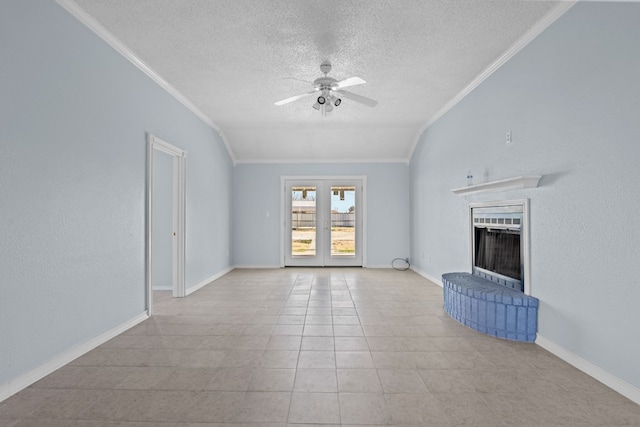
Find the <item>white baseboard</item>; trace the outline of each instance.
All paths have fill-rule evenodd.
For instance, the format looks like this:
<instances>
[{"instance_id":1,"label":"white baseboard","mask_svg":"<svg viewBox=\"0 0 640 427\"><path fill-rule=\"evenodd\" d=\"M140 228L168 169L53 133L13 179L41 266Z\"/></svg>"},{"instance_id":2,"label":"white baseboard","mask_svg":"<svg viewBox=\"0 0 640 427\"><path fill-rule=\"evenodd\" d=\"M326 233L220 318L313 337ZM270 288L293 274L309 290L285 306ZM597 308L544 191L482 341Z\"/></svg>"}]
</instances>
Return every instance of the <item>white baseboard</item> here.
<instances>
[{"instance_id":1,"label":"white baseboard","mask_svg":"<svg viewBox=\"0 0 640 427\"><path fill-rule=\"evenodd\" d=\"M411 266L410 270L412 270L421 276L427 279L437 285L441 287L443 287L443 285L441 279L438 279L434 277L414 266Z\"/></svg>"},{"instance_id":2,"label":"white baseboard","mask_svg":"<svg viewBox=\"0 0 640 427\"><path fill-rule=\"evenodd\" d=\"M208 278L201 281L185 290L185 297L196 291L216 280L221 277L227 274L235 268L231 266Z\"/></svg>"},{"instance_id":3,"label":"white baseboard","mask_svg":"<svg viewBox=\"0 0 640 427\"><path fill-rule=\"evenodd\" d=\"M363 265L363 268L374 269L391 269L392 267L392 266L388 264L378 265L373 265L369 264L367 265Z\"/></svg>"},{"instance_id":4,"label":"white baseboard","mask_svg":"<svg viewBox=\"0 0 640 427\"><path fill-rule=\"evenodd\" d=\"M624 396L636 403L640 405L640 388L628 383L620 378L576 354L564 348L537 333L535 343L551 353L562 359L573 366L582 371Z\"/></svg>"},{"instance_id":5,"label":"white baseboard","mask_svg":"<svg viewBox=\"0 0 640 427\"><path fill-rule=\"evenodd\" d=\"M173 289L173 287L169 285L170 286L156 286L152 287L152 291L172 291Z\"/></svg>"},{"instance_id":6,"label":"white baseboard","mask_svg":"<svg viewBox=\"0 0 640 427\"><path fill-rule=\"evenodd\" d=\"M146 311L123 323L60 354L36 368L4 384L0 385L0 402L20 391L81 356L143 321L150 318Z\"/></svg>"},{"instance_id":7,"label":"white baseboard","mask_svg":"<svg viewBox=\"0 0 640 427\"><path fill-rule=\"evenodd\" d=\"M279 265L236 265L235 264L234 269L276 269L283 268Z\"/></svg>"}]
</instances>

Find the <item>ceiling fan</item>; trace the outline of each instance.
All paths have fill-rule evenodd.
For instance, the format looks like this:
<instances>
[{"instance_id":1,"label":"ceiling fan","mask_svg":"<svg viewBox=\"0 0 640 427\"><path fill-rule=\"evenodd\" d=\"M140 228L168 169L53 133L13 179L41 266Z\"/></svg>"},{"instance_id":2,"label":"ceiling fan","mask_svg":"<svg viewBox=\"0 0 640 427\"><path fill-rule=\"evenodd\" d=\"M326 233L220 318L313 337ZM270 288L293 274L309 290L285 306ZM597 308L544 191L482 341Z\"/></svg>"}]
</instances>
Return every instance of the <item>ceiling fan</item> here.
<instances>
[{"instance_id":1,"label":"ceiling fan","mask_svg":"<svg viewBox=\"0 0 640 427\"><path fill-rule=\"evenodd\" d=\"M324 61L320 66L320 70L325 75L311 82L295 78L288 78L291 79L300 80L310 84L314 88L311 91L282 100L274 103L277 107L304 98L318 95L313 108L320 111L324 115L333 111L334 107L338 107L342 102L342 98L349 99L361 103L370 107L375 107L378 102L372 99L344 90L345 87L356 86L367 82L359 77L352 77L339 81L331 77L327 76L332 67L330 61Z\"/></svg>"}]
</instances>

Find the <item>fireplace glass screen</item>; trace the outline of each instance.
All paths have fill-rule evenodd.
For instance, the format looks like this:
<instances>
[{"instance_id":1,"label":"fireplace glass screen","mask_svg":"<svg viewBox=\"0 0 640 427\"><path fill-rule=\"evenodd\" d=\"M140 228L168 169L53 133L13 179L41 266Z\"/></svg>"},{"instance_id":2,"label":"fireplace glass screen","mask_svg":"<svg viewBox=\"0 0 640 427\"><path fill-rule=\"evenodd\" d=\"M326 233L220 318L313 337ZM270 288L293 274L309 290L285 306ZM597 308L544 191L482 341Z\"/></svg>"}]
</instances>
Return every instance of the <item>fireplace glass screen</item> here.
<instances>
[{"instance_id":1,"label":"fireplace glass screen","mask_svg":"<svg viewBox=\"0 0 640 427\"><path fill-rule=\"evenodd\" d=\"M474 227L475 239L475 258L474 263L476 267L518 280L522 280L522 273L520 251L520 232L511 230Z\"/></svg>"}]
</instances>

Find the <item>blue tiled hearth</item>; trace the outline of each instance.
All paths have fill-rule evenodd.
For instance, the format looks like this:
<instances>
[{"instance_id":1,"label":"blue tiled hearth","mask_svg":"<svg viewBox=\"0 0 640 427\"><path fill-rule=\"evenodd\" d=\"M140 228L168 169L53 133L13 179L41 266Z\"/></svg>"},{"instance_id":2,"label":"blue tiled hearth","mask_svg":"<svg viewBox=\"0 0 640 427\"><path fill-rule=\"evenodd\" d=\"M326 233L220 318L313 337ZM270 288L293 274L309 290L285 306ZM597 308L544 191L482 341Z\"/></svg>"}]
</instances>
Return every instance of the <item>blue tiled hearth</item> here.
<instances>
[{"instance_id":1,"label":"blue tiled hearth","mask_svg":"<svg viewBox=\"0 0 640 427\"><path fill-rule=\"evenodd\" d=\"M469 327L485 334L511 340L530 342L535 341L537 328L538 299L478 276L467 273L448 273L441 275L444 289L444 309L452 318Z\"/></svg>"}]
</instances>

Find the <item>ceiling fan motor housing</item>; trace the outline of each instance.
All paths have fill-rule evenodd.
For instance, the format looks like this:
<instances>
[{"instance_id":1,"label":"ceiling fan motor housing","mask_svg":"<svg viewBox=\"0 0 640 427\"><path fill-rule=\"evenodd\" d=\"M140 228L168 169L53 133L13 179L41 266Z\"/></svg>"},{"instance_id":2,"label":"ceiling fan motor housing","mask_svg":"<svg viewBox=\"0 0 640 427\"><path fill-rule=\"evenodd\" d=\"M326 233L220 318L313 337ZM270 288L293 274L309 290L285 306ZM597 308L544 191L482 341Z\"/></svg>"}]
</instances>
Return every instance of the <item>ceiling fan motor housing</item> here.
<instances>
[{"instance_id":1,"label":"ceiling fan motor housing","mask_svg":"<svg viewBox=\"0 0 640 427\"><path fill-rule=\"evenodd\" d=\"M316 79L313 83L314 87L320 90L328 90L333 89L338 87L336 79L329 77L321 77Z\"/></svg>"},{"instance_id":2,"label":"ceiling fan motor housing","mask_svg":"<svg viewBox=\"0 0 640 427\"><path fill-rule=\"evenodd\" d=\"M328 61L323 61L320 66L320 69L323 74L325 74L325 76L331 71L332 67L330 62Z\"/></svg>"}]
</instances>

